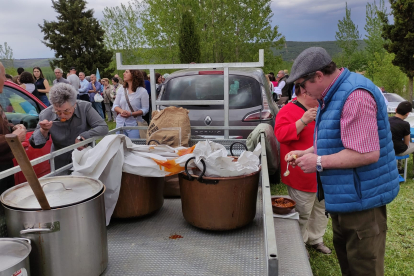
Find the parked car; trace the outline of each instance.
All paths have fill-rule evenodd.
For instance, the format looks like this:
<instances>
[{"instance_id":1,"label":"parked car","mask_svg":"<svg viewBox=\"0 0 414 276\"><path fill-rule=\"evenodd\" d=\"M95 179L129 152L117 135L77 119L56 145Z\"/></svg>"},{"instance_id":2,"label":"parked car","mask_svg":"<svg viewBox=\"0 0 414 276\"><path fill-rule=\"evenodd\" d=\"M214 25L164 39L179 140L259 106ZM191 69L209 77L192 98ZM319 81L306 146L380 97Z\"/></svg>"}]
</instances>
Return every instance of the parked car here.
<instances>
[{"instance_id":1,"label":"parked car","mask_svg":"<svg viewBox=\"0 0 414 276\"><path fill-rule=\"evenodd\" d=\"M405 99L399 95L394 93L383 93L384 96L387 100L388 101L387 110L388 113L395 113L396 111L396 109L401 102L406 101L406 99Z\"/></svg>"},{"instance_id":2,"label":"parked car","mask_svg":"<svg viewBox=\"0 0 414 276\"><path fill-rule=\"evenodd\" d=\"M26 140L22 144L30 160L32 160L47 154L50 153L51 145L51 138L43 148L37 149L31 147L29 141L28 141L37 125L39 118L39 113L46 107L40 100L24 89L12 82L6 81L4 85L3 91L0 95L0 102L5 112L9 122L15 124L22 124L27 128ZM35 171L37 176L40 177L50 173L50 168L49 161L45 161L34 166ZM22 172L15 174L15 183L17 184L25 182L26 180ZM13 159L14 164L17 165L16 159Z\"/></svg>"},{"instance_id":3,"label":"parked car","mask_svg":"<svg viewBox=\"0 0 414 276\"><path fill-rule=\"evenodd\" d=\"M267 123L273 126L275 119L269 108L269 104L267 100L266 93L270 95L270 88L262 70L257 68L229 68L229 126L255 126L261 123ZM172 100L176 101L185 100L224 100L224 73L222 68L213 68L211 69L192 69L180 70L172 73L161 87L157 100ZM191 126L224 126L224 109L223 105L212 105L208 106L198 105L181 106L189 110L189 115ZM196 138L207 138L212 139L224 137L224 130L206 130L192 130L192 136ZM230 130L229 134L231 138L245 139L250 134L251 130ZM158 106L157 109L162 109L168 106Z\"/></svg>"}]
</instances>

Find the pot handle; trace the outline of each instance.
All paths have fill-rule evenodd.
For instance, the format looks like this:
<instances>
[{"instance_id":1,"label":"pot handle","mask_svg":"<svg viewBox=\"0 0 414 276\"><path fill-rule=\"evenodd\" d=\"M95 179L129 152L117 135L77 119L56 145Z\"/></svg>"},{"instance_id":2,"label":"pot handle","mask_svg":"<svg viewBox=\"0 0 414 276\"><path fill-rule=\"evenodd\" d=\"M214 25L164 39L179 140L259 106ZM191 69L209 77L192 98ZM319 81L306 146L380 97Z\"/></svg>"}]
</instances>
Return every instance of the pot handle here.
<instances>
[{"instance_id":1,"label":"pot handle","mask_svg":"<svg viewBox=\"0 0 414 276\"><path fill-rule=\"evenodd\" d=\"M190 160L195 159L195 157L192 157L188 159L185 164L185 172L187 175L187 179L191 181L194 180L194 179L191 174L188 173L187 167ZM203 182L199 180L202 180L202 177L205 173L206 169L206 165L203 159L200 159L200 160L203 165L203 170L201 174L197 179L198 181Z\"/></svg>"},{"instance_id":2,"label":"pot handle","mask_svg":"<svg viewBox=\"0 0 414 276\"><path fill-rule=\"evenodd\" d=\"M20 233L21 235L37 233L50 233L60 231L60 223L59 221L55 221L57 222L43 224L46 227L38 228L28 228L20 231Z\"/></svg>"},{"instance_id":3,"label":"pot handle","mask_svg":"<svg viewBox=\"0 0 414 276\"><path fill-rule=\"evenodd\" d=\"M230 145L230 150L231 156L235 156L234 155L232 151L233 147L235 144L239 144L243 145L246 151L248 150L247 146L244 144L240 142L235 142Z\"/></svg>"},{"instance_id":4,"label":"pot handle","mask_svg":"<svg viewBox=\"0 0 414 276\"><path fill-rule=\"evenodd\" d=\"M62 185L65 190L72 190L71 188L67 188L64 184L63 182L55 181L50 181L52 182L48 182L42 185L42 189L47 185L53 183L58 183L62 184Z\"/></svg>"},{"instance_id":5,"label":"pot handle","mask_svg":"<svg viewBox=\"0 0 414 276\"><path fill-rule=\"evenodd\" d=\"M154 139L150 140L147 142L147 145L150 145L151 142L156 142L159 146L160 144L160 142Z\"/></svg>"},{"instance_id":6,"label":"pot handle","mask_svg":"<svg viewBox=\"0 0 414 276\"><path fill-rule=\"evenodd\" d=\"M12 238L15 239L20 240L26 242L30 245L31 245L31 240L30 239L22 238Z\"/></svg>"},{"instance_id":7,"label":"pot handle","mask_svg":"<svg viewBox=\"0 0 414 276\"><path fill-rule=\"evenodd\" d=\"M20 233L22 235L36 233L48 233L53 231L52 229L46 228L33 228L29 229L21 230Z\"/></svg>"}]
</instances>

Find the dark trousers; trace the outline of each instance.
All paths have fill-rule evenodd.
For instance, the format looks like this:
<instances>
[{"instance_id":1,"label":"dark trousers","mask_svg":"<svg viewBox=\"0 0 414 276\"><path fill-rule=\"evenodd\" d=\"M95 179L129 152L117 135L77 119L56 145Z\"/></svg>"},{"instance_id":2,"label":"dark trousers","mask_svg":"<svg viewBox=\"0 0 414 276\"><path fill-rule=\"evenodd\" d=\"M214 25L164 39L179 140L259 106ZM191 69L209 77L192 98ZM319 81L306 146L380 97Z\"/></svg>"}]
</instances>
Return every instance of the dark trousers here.
<instances>
[{"instance_id":1,"label":"dark trousers","mask_svg":"<svg viewBox=\"0 0 414 276\"><path fill-rule=\"evenodd\" d=\"M333 241L339 263L343 276L372 275L379 276L384 275L384 260L386 236L387 224L386 205L358 212L338 214L331 214L333 231Z\"/></svg>"},{"instance_id":2,"label":"dark trousers","mask_svg":"<svg viewBox=\"0 0 414 276\"><path fill-rule=\"evenodd\" d=\"M90 100L89 99L89 95L87 94L79 95L78 93L78 99L89 102Z\"/></svg>"}]
</instances>

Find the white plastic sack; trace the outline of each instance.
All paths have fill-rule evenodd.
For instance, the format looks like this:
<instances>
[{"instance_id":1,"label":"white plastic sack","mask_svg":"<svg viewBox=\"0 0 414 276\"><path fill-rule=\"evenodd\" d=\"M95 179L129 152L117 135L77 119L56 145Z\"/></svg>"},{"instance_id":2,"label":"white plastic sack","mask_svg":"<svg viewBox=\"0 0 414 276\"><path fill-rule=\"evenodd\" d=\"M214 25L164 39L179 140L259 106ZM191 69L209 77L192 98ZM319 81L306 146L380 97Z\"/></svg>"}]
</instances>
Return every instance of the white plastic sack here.
<instances>
[{"instance_id":1,"label":"white plastic sack","mask_svg":"<svg viewBox=\"0 0 414 276\"><path fill-rule=\"evenodd\" d=\"M184 171L184 166L187 160L194 156L192 152L194 148L188 148L182 147L174 148L164 145L151 146L143 145L136 145L127 137L123 135L108 135L101 140L94 148L89 147L81 151L74 150L72 154L73 168L73 175L90 177L101 180L106 187L106 191L104 195L105 199L106 222L108 226L118 199L122 176L122 171L133 174L150 177L162 177L176 174ZM188 168L195 167L192 161Z\"/></svg>"},{"instance_id":2,"label":"white plastic sack","mask_svg":"<svg viewBox=\"0 0 414 276\"><path fill-rule=\"evenodd\" d=\"M104 100L102 96L101 97L100 93L96 93L94 97L94 101L97 102L102 102Z\"/></svg>"},{"instance_id":3,"label":"white plastic sack","mask_svg":"<svg viewBox=\"0 0 414 276\"><path fill-rule=\"evenodd\" d=\"M260 161L259 158L261 151L261 145L259 143L253 152L246 151L241 154L237 162L233 162L233 158L227 156L227 151L223 145L208 140L197 143L193 153L196 158L195 161L196 166L201 170L203 170L203 165L200 160L204 160L206 167L205 177L230 177L246 175L250 174L259 170Z\"/></svg>"}]
</instances>

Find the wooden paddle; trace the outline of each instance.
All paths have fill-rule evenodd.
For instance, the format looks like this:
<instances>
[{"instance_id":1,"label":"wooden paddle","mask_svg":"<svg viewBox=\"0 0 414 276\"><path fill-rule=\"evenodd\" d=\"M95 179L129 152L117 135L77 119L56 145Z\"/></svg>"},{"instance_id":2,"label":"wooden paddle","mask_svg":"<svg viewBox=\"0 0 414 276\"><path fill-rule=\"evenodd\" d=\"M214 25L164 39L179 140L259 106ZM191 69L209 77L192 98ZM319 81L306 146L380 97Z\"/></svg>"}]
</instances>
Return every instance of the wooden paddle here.
<instances>
[{"instance_id":1,"label":"wooden paddle","mask_svg":"<svg viewBox=\"0 0 414 276\"><path fill-rule=\"evenodd\" d=\"M30 163L29 159L20 141L17 136L18 135L12 134L6 134L5 137L13 153L15 158L20 166L23 173L26 178L38 201L40 205L43 210L49 210L51 209L47 199L43 190L35 173L33 168Z\"/></svg>"}]
</instances>

